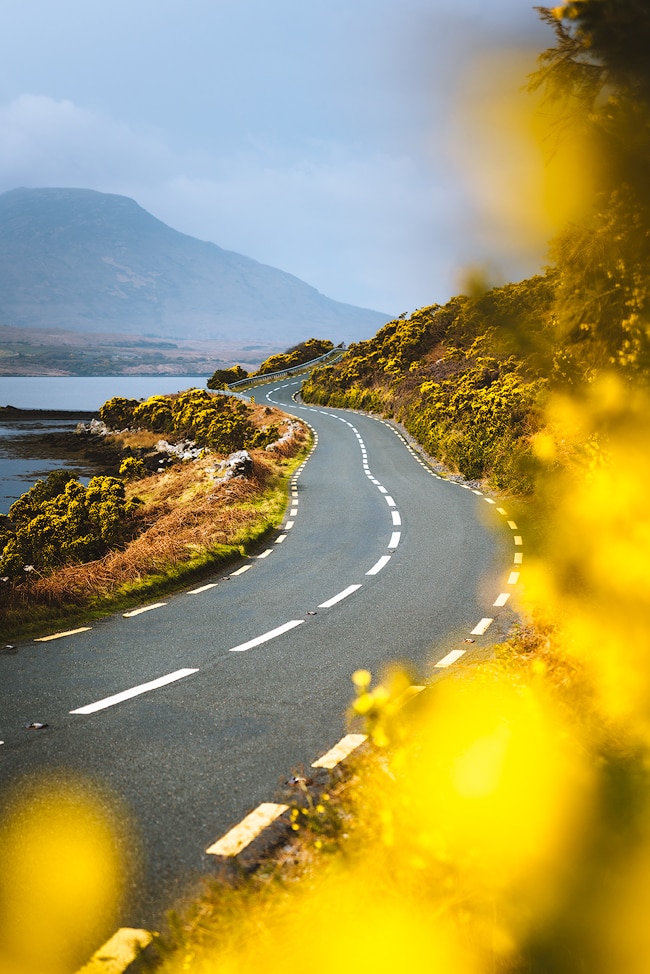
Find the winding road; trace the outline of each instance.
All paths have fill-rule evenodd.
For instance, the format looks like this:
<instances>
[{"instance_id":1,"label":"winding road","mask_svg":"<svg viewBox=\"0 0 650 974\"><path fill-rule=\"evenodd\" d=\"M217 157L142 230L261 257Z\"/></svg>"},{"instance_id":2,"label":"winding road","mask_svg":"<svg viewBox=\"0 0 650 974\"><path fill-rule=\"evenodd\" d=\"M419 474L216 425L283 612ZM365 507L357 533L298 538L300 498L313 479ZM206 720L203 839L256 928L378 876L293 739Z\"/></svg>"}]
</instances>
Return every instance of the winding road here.
<instances>
[{"instance_id":1,"label":"winding road","mask_svg":"<svg viewBox=\"0 0 650 974\"><path fill-rule=\"evenodd\" d=\"M514 617L508 601L518 580L522 540L504 508L483 493L437 477L391 424L348 410L314 408L293 400L301 381L287 380L254 389L257 401L267 399L310 424L316 437L314 450L293 478L283 527L266 547L234 567L229 576L216 576L190 590L123 615L112 616L71 633L19 645L17 653L0 655L0 792L24 775L72 772L98 783L118 809L119 838L131 849L132 875L121 918L125 926L154 928L165 910L214 866L207 849L254 807L270 800L292 772L308 767L346 734L345 712L352 696L351 673L362 667L377 675L388 661L407 660L425 683L462 655L480 654L508 630ZM30 722L48 723L44 730L26 730Z\"/></svg>"}]
</instances>

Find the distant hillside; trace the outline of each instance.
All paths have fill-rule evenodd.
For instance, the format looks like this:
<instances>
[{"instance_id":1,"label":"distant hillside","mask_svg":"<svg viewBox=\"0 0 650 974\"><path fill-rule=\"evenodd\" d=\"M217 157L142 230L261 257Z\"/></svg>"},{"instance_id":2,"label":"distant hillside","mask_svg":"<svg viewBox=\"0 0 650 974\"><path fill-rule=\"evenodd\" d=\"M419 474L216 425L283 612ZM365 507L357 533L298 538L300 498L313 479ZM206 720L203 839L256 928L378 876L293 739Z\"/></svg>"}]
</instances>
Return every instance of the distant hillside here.
<instances>
[{"instance_id":1,"label":"distant hillside","mask_svg":"<svg viewBox=\"0 0 650 974\"><path fill-rule=\"evenodd\" d=\"M31 329L56 328L89 333L105 332L166 338L256 342L281 349L315 335L346 343L370 336L391 316L333 301L294 276L251 259L173 230L128 198L86 189L16 189L0 195L0 325Z\"/></svg>"}]
</instances>

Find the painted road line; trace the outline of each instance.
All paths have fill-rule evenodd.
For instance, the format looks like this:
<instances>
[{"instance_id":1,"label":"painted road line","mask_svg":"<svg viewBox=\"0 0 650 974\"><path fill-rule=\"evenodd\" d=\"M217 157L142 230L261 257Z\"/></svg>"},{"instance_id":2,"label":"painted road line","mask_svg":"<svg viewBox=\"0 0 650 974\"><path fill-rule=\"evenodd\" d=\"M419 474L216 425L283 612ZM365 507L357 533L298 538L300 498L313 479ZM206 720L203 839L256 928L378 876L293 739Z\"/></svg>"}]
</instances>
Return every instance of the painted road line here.
<instances>
[{"instance_id":1,"label":"painted road line","mask_svg":"<svg viewBox=\"0 0 650 974\"><path fill-rule=\"evenodd\" d=\"M493 604L494 607L501 607L506 604L510 597L510 593L500 593L499 595Z\"/></svg>"},{"instance_id":2,"label":"painted road line","mask_svg":"<svg viewBox=\"0 0 650 974\"><path fill-rule=\"evenodd\" d=\"M217 586L218 583L209 583L193 590L189 590L186 594L192 594L190 595L200 594L213 588Z\"/></svg>"},{"instance_id":3,"label":"painted road line","mask_svg":"<svg viewBox=\"0 0 650 974\"><path fill-rule=\"evenodd\" d=\"M508 520L507 522L509 527L513 530L517 530L518 528L516 522L512 520Z\"/></svg>"},{"instance_id":4,"label":"painted road line","mask_svg":"<svg viewBox=\"0 0 650 974\"><path fill-rule=\"evenodd\" d=\"M290 517L296 517L298 512L298 509L295 507L293 507L290 512Z\"/></svg>"},{"instance_id":5,"label":"painted road line","mask_svg":"<svg viewBox=\"0 0 650 974\"><path fill-rule=\"evenodd\" d=\"M496 503L492 498L486 497L484 499L486 503L490 504L491 505L495 505Z\"/></svg>"},{"instance_id":6,"label":"painted road line","mask_svg":"<svg viewBox=\"0 0 650 974\"><path fill-rule=\"evenodd\" d=\"M391 559L391 555L383 555L367 573L366 571L366 575L370 576L378 574L389 562Z\"/></svg>"},{"instance_id":7,"label":"painted road line","mask_svg":"<svg viewBox=\"0 0 650 974\"><path fill-rule=\"evenodd\" d=\"M34 639L35 642L45 642L54 640L68 636L88 631L93 627L82 627L76 629L53 634L45 637L39 637Z\"/></svg>"},{"instance_id":8,"label":"painted road line","mask_svg":"<svg viewBox=\"0 0 650 974\"><path fill-rule=\"evenodd\" d=\"M394 500L391 495L387 495L386 494L385 499L389 507L395 507L396 505Z\"/></svg>"},{"instance_id":9,"label":"painted road line","mask_svg":"<svg viewBox=\"0 0 650 974\"><path fill-rule=\"evenodd\" d=\"M256 557L259 559L263 559L267 557L272 553L273 549L267 549Z\"/></svg>"},{"instance_id":10,"label":"painted road line","mask_svg":"<svg viewBox=\"0 0 650 974\"><path fill-rule=\"evenodd\" d=\"M134 617L138 615L167 605L167 602L160 602L145 606L138 609L123 613L123 618L129 618Z\"/></svg>"},{"instance_id":11,"label":"painted road line","mask_svg":"<svg viewBox=\"0 0 650 974\"><path fill-rule=\"evenodd\" d=\"M144 684L134 687L80 708L70 711L70 714L91 714L115 705L126 700L172 683L198 672L198 668L184 668Z\"/></svg>"},{"instance_id":12,"label":"painted road line","mask_svg":"<svg viewBox=\"0 0 650 974\"><path fill-rule=\"evenodd\" d=\"M520 552L518 552L514 554L514 561L513 563L517 565L521 565L523 561L523 554Z\"/></svg>"},{"instance_id":13,"label":"painted road line","mask_svg":"<svg viewBox=\"0 0 650 974\"><path fill-rule=\"evenodd\" d=\"M328 608L336 604L349 596L362 587L360 584L355 584L349 586L344 590L323 603L319 604L318 608Z\"/></svg>"},{"instance_id":14,"label":"painted road line","mask_svg":"<svg viewBox=\"0 0 650 974\"><path fill-rule=\"evenodd\" d=\"M384 494L387 494L388 492L386 488L380 484L378 482L377 487L378 485L378 490Z\"/></svg>"},{"instance_id":15,"label":"painted road line","mask_svg":"<svg viewBox=\"0 0 650 974\"><path fill-rule=\"evenodd\" d=\"M513 537L513 541L515 545L519 546L523 545L523 540L521 536L517 535Z\"/></svg>"},{"instance_id":16,"label":"painted road line","mask_svg":"<svg viewBox=\"0 0 650 974\"><path fill-rule=\"evenodd\" d=\"M509 576L507 584L509 585L513 585L517 584L520 576L520 572L511 572Z\"/></svg>"},{"instance_id":17,"label":"painted road line","mask_svg":"<svg viewBox=\"0 0 650 974\"><path fill-rule=\"evenodd\" d=\"M319 768L332 769L347 757L367 739L367 735L361 734L348 734L343 737L335 746L328 751L323 756L312 763L311 768Z\"/></svg>"},{"instance_id":18,"label":"painted road line","mask_svg":"<svg viewBox=\"0 0 650 974\"><path fill-rule=\"evenodd\" d=\"M247 564L234 571L230 573L231 577L239 576L248 571L252 566Z\"/></svg>"},{"instance_id":19,"label":"painted road line","mask_svg":"<svg viewBox=\"0 0 650 974\"><path fill-rule=\"evenodd\" d=\"M285 525L285 530L291 530L293 527L295 522L293 520L289 520Z\"/></svg>"},{"instance_id":20,"label":"painted road line","mask_svg":"<svg viewBox=\"0 0 650 974\"><path fill-rule=\"evenodd\" d=\"M498 507L497 509L498 513L502 515L507 517L507 513L504 508Z\"/></svg>"},{"instance_id":21,"label":"painted road line","mask_svg":"<svg viewBox=\"0 0 650 974\"><path fill-rule=\"evenodd\" d=\"M394 706L401 709L404 706L411 700L425 689L425 685L410 685L394 701Z\"/></svg>"},{"instance_id":22,"label":"painted road line","mask_svg":"<svg viewBox=\"0 0 650 974\"><path fill-rule=\"evenodd\" d=\"M390 539L387 547L390 549L395 549L399 544L401 536L401 532L393 532Z\"/></svg>"},{"instance_id":23,"label":"painted road line","mask_svg":"<svg viewBox=\"0 0 650 974\"><path fill-rule=\"evenodd\" d=\"M120 974L125 971L142 951L153 939L154 933L143 929L127 928L121 928L100 948L93 955L88 963L78 970L76 974Z\"/></svg>"},{"instance_id":24,"label":"painted road line","mask_svg":"<svg viewBox=\"0 0 650 974\"><path fill-rule=\"evenodd\" d=\"M482 491L476 489L472 489L472 491L475 495L479 496L483 496L483 495Z\"/></svg>"},{"instance_id":25,"label":"painted road line","mask_svg":"<svg viewBox=\"0 0 650 974\"><path fill-rule=\"evenodd\" d=\"M267 827L288 810L289 806L285 804L267 802L261 804L221 838L207 848L205 853L226 857L232 857L237 855L245 848Z\"/></svg>"},{"instance_id":26,"label":"painted road line","mask_svg":"<svg viewBox=\"0 0 650 974\"><path fill-rule=\"evenodd\" d=\"M487 630L494 620L491 618L484 618L480 620L480 621L471 632L471 635L483 635Z\"/></svg>"},{"instance_id":27,"label":"painted road line","mask_svg":"<svg viewBox=\"0 0 650 974\"><path fill-rule=\"evenodd\" d=\"M399 512L395 510L391 511L392 517L392 522L394 526L401 526L401 517Z\"/></svg>"},{"instance_id":28,"label":"painted road line","mask_svg":"<svg viewBox=\"0 0 650 974\"><path fill-rule=\"evenodd\" d=\"M275 544L280 544L285 540L286 540L287 535L285 534L280 534L277 539L276 537Z\"/></svg>"},{"instance_id":29,"label":"painted road line","mask_svg":"<svg viewBox=\"0 0 650 974\"><path fill-rule=\"evenodd\" d=\"M303 624L305 620L292 620L262 635L230 649L230 652L242 652L255 647L273 639Z\"/></svg>"},{"instance_id":30,"label":"painted road line","mask_svg":"<svg viewBox=\"0 0 650 974\"><path fill-rule=\"evenodd\" d=\"M445 668L450 666L463 656L465 654L465 650L456 649L450 652L445 657L435 664L435 668Z\"/></svg>"}]
</instances>

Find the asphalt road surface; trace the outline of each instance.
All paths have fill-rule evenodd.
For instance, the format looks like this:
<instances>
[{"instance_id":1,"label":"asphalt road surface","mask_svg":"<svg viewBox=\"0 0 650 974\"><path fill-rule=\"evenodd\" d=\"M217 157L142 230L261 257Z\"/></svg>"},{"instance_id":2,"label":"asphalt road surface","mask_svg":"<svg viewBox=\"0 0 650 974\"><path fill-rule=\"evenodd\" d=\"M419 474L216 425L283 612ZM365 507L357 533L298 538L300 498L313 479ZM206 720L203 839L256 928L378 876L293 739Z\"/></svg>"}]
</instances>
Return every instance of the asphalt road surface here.
<instances>
[{"instance_id":1,"label":"asphalt road surface","mask_svg":"<svg viewBox=\"0 0 650 974\"><path fill-rule=\"evenodd\" d=\"M215 866L205 850L258 803L269 801L292 773L308 766L347 733L345 712L353 695L351 673L362 667L377 675L388 661L408 660L424 683L441 671L434 666L451 653L480 653L506 630L514 617L507 600L515 585L522 543L500 502L435 476L391 425L352 411L308 407L292 400L301 383L288 380L253 390L258 402L266 397L309 423L317 434L316 448L293 480L283 527L266 547L230 570L135 614L110 616L70 636L19 645L17 653L0 655L0 793L24 776L74 773L98 784L116 810L120 839L129 849L131 876L121 919L124 926L156 928L165 910ZM32 721L48 723L47 730L26 730Z\"/></svg>"}]
</instances>

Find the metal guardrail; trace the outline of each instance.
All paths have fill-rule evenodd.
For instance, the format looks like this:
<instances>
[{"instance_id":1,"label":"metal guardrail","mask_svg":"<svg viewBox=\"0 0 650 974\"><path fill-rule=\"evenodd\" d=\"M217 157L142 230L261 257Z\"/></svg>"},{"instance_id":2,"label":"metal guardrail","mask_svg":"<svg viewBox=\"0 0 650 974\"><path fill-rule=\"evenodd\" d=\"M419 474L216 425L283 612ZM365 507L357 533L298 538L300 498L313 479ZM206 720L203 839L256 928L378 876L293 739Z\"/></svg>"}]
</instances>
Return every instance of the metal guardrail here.
<instances>
[{"instance_id":1,"label":"metal guardrail","mask_svg":"<svg viewBox=\"0 0 650 974\"><path fill-rule=\"evenodd\" d=\"M314 360L271 373L266 373L254 376L250 376L246 378L227 385L227 391L234 391L248 387L252 385L259 385L276 379L307 372L321 363L339 358L343 355L346 350L346 346L342 343Z\"/></svg>"}]
</instances>

